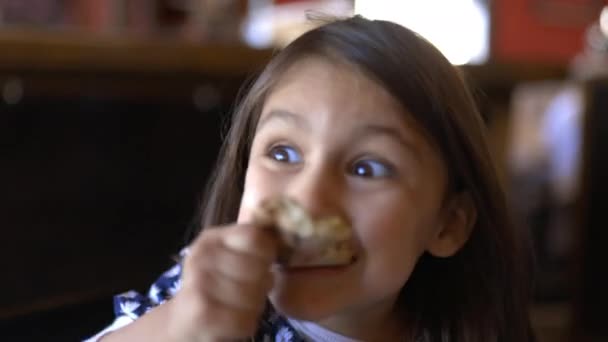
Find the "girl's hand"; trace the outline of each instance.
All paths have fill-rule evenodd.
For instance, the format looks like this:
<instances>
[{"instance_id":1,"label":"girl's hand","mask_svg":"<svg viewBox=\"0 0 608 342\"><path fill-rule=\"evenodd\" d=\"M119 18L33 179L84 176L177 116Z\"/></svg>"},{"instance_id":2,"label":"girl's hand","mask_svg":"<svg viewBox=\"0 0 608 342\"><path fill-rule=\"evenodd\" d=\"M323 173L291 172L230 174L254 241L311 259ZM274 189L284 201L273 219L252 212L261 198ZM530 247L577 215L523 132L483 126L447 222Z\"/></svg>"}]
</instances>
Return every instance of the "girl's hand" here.
<instances>
[{"instance_id":1,"label":"girl's hand","mask_svg":"<svg viewBox=\"0 0 608 342\"><path fill-rule=\"evenodd\" d=\"M257 328L258 322L264 308L267 296L273 284L273 280L270 267L277 257L278 247L278 239L271 231L257 227L236 225L218 229L205 229L192 244L183 264L182 283L181 289L171 301L168 324L168 331L173 341L195 341L199 342L231 340L253 336Z\"/></svg>"}]
</instances>

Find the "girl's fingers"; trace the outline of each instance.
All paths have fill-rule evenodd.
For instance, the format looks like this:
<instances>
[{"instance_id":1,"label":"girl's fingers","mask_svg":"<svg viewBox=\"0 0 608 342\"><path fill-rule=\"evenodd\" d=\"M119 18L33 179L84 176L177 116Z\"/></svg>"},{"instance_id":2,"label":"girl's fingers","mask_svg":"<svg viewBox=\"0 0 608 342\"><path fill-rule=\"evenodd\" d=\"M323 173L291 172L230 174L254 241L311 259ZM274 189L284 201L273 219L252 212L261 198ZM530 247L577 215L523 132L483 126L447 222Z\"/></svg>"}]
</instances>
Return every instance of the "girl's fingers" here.
<instances>
[{"instance_id":1,"label":"girl's fingers","mask_svg":"<svg viewBox=\"0 0 608 342\"><path fill-rule=\"evenodd\" d=\"M275 233L268 229L263 228L250 225L235 225L222 228L205 229L195 240L189 247L189 254L194 256L197 259L209 249L222 245L236 252L242 253L257 258L272 262L276 259L278 253L279 241Z\"/></svg>"},{"instance_id":2,"label":"girl's fingers","mask_svg":"<svg viewBox=\"0 0 608 342\"><path fill-rule=\"evenodd\" d=\"M256 283L268 275L271 263L275 260L276 248L273 235L267 236L265 232L251 233L256 227L240 227L239 231L232 232L233 228L217 229L204 232L205 238L197 240L191 247L191 249L184 262L184 274L186 279L188 272L197 272L213 270L233 279L241 282ZM226 231L220 233L221 229Z\"/></svg>"},{"instance_id":3,"label":"girl's fingers","mask_svg":"<svg viewBox=\"0 0 608 342\"><path fill-rule=\"evenodd\" d=\"M234 251L245 254L265 260L268 262L273 262L277 258L279 244L278 237L271 230L263 228L251 226L236 226L235 228L227 231L223 236L223 244Z\"/></svg>"},{"instance_id":4,"label":"girl's fingers","mask_svg":"<svg viewBox=\"0 0 608 342\"><path fill-rule=\"evenodd\" d=\"M212 269L225 276L239 282L252 283L257 283L262 281L267 278L270 273L271 262L253 257L247 254L236 252L228 248L221 246L215 252L214 261L212 264L203 262L200 267L205 270Z\"/></svg>"},{"instance_id":5,"label":"girl's fingers","mask_svg":"<svg viewBox=\"0 0 608 342\"><path fill-rule=\"evenodd\" d=\"M233 226L220 229L204 230L190 246L184 261L182 289L176 296L180 317L185 320L175 324L177 330L182 329L199 334L203 339L219 337L224 338L241 338L250 336L254 333L272 284L271 263L275 260L278 248L278 239L270 230L249 226Z\"/></svg>"}]
</instances>

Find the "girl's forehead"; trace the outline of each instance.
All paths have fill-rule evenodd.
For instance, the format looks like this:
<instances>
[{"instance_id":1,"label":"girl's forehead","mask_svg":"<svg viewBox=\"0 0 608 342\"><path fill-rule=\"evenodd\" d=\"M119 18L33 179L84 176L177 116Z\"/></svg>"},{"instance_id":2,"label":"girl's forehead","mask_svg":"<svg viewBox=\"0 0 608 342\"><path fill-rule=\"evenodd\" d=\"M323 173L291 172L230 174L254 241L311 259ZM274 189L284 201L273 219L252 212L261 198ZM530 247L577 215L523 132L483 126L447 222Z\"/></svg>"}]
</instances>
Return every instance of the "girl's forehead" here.
<instances>
[{"instance_id":1,"label":"girl's forehead","mask_svg":"<svg viewBox=\"0 0 608 342\"><path fill-rule=\"evenodd\" d=\"M269 92L266 103L280 102L285 100L306 105L320 104L339 105L345 110L350 107L391 107L383 109L402 112L401 104L378 82L374 81L354 66L327 58L313 57L307 57L292 63L283 73L279 75L274 87Z\"/></svg>"},{"instance_id":2,"label":"girl's forehead","mask_svg":"<svg viewBox=\"0 0 608 342\"><path fill-rule=\"evenodd\" d=\"M350 80L351 81L367 81L371 80L368 76L363 73L361 69L357 66L335 57L311 56L305 56L299 58L288 65L283 72L279 74L276 83L281 84L303 81L307 78L320 78L325 80L340 81ZM381 84L375 84L375 86L381 87Z\"/></svg>"},{"instance_id":3,"label":"girl's forehead","mask_svg":"<svg viewBox=\"0 0 608 342\"><path fill-rule=\"evenodd\" d=\"M270 111L278 109L292 111L298 114L305 115L309 112L330 112L348 119L356 118L360 120L368 121L401 127L408 130L413 129L422 134L422 128L403 104L378 81L369 76L358 67L335 58L313 57L304 57L292 63L278 78L275 84L270 90L263 106L262 118Z\"/></svg>"}]
</instances>

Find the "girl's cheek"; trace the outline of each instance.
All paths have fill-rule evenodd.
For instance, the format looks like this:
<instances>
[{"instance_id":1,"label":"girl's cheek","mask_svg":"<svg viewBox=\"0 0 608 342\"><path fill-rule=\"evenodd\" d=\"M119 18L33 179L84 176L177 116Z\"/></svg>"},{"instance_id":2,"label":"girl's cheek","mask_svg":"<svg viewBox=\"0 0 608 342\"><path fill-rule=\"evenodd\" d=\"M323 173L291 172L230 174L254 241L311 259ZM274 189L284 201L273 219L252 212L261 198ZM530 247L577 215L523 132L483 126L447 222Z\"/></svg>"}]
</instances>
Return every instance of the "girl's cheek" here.
<instances>
[{"instance_id":1,"label":"girl's cheek","mask_svg":"<svg viewBox=\"0 0 608 342\"><path fill-rule=\"evenodd\" d=\"M362 208L356 211L353 217L358 236L365 250L369 253L375 253L382 250L381 254L393 258L401 258L407 255L421 253L424 249L424 239L423 228L421 224L419 216L420 212L404 206L394 206L381 199L368 203L366 211ZM408 202L400 198L399 203ZM376 207L373 203L379 204Z\"/></svg>"},{"instance_id":2,"label":"girl's cheek","mask_svg":"<svg viewBox=\"0 0 608 342\"><path fill-rule=\"evenodd\" d=\"M396 226L395 222L391 220L366 220L358 220L359 229L358 229L357 233L365 246L369 248L377 248L384 245L389 240L398 238L403 233Z\"/></svg>"}]
</instances>

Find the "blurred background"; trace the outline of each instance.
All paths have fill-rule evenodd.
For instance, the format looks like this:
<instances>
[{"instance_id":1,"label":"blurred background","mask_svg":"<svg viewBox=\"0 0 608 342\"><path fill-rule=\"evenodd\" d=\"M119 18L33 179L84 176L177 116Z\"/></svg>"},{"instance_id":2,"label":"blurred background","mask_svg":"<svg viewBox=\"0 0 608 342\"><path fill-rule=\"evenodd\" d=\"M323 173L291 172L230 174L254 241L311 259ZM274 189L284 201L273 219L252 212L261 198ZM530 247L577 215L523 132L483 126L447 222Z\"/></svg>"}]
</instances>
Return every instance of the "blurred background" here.
<instances>
[{"instance_id":1,"label":"blurred background","mask_svg":"<svg viewBox=\"0 0 608 342\"><path fill-rule=\"evenodd\" d=\"M234 104L239 87L259 71L274 52L314 25L305 14L356 15L399 22L428 38L463 72L473 88L490 131L492 146L519 223L533 235L537 259L536 286L531 314L540 342L608 341L606 275L602 252L608 242L603 216L608 206L602 199L608 192L608 154L605 150L608 125L608 0L120 0L0 0L0 266L0 341L77 341L98 331L113 320L111 296L132 288L143 292L166 267L185 242L204 185L216 157L226 116Z\"/></svg>"}]
</instances>

